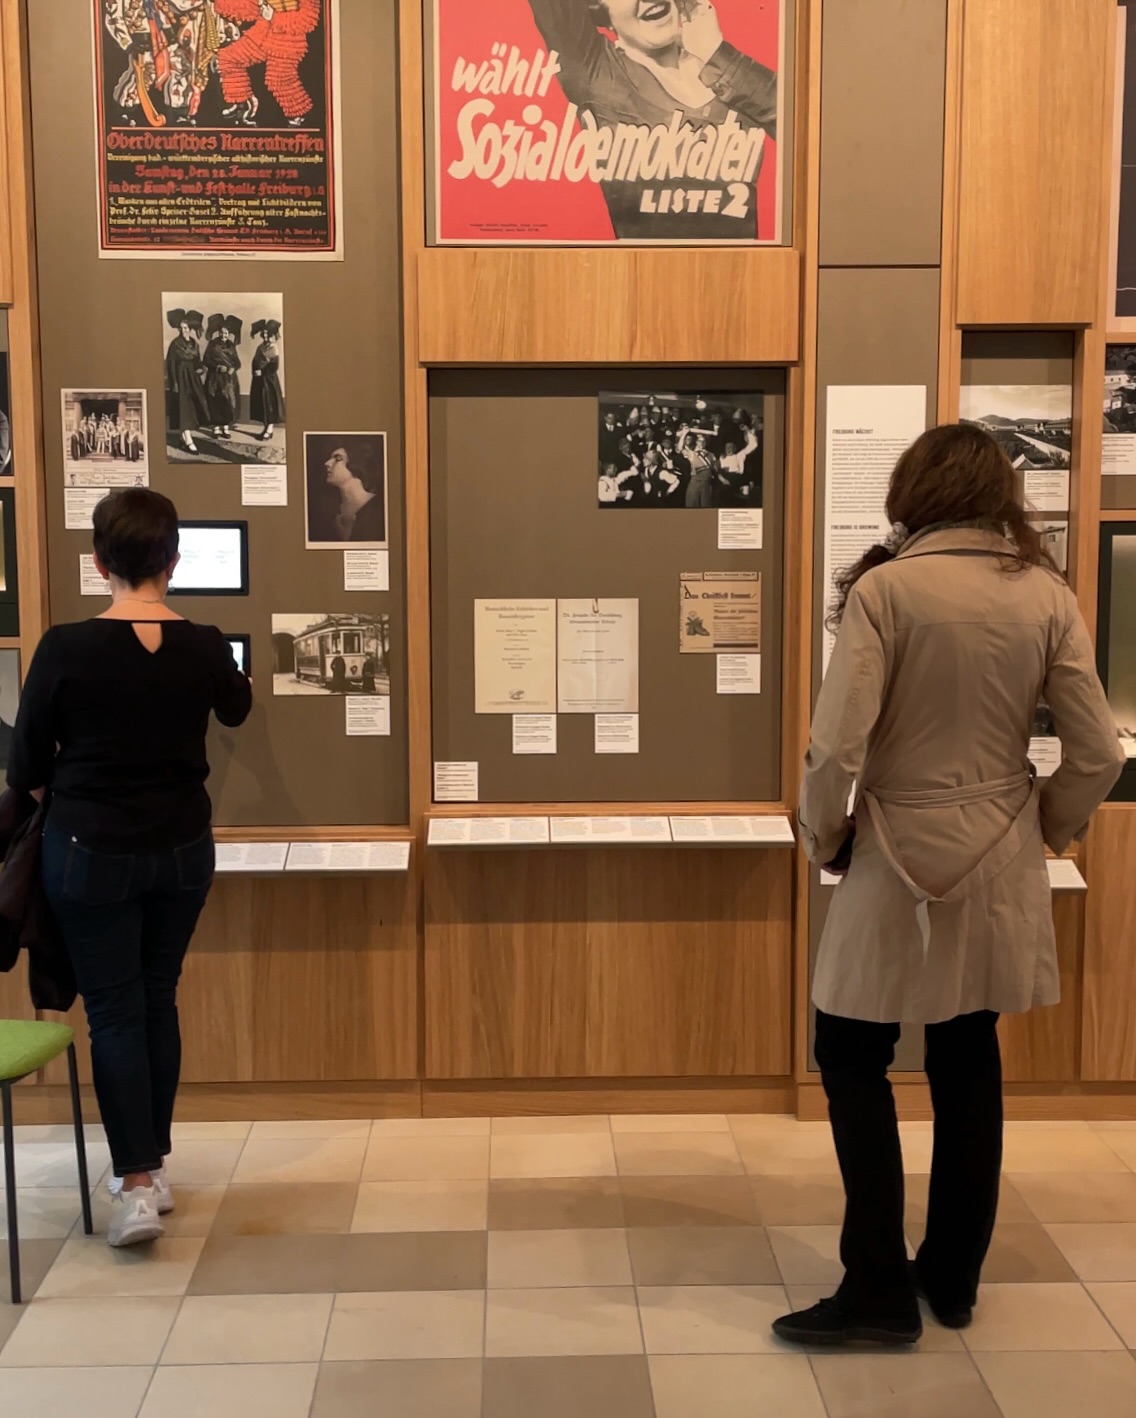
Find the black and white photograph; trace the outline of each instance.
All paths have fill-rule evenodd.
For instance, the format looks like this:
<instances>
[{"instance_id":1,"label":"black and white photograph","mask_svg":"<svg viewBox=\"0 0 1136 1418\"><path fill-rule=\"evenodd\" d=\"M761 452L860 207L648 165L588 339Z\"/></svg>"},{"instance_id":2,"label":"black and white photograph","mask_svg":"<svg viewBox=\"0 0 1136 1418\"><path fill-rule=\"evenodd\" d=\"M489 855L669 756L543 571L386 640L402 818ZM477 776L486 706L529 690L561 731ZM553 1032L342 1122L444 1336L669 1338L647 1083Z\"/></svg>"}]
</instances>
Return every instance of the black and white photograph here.
<instances>
[{"instance_id":1,"label":"black and white photograph","mask_svg":"<svg viewBox=\"0 0 1136 1418\"><path fill-rule=\"evenodd\" d=\"M601 508L763 508L763 461L764 407L762 394L613 393L599 394L598 463L598 503Z\"/></svg>"},{"instance_id":2,"label":"black and white photograph","mask_svg":"<svg viewBox=\"0 0 1136 1418\"><path fill-rule=\"evenodd\" d=\"M1108 434L1136 434L1136 344L1111 344L1106 347L1105 381L1103 404L1103 433Z\"/></svg>"},{"instance_id":3,"label":"black and white photograph","mask_svg":"<svg viewBox=\"0 0 1136 1418\"><path fill-rule=\"evenodd\" d=\"M76 488L108 488L114 486L148 485L148 441L146 395L144 390L64 389L61 393L61 419L65 486Z\"/></svg>"},{"instance_id":4,"label":"black and white photograph","mask_svg":"<svg viewBox=\"0 0 1136 1418\"><path fill-rule=\"evenodd\" d=\"M171 464L204 464L215 463L283 465L287 462L283 298L280 293L164 293L162 297L166 444Z\"/></svg>"},{"instance_id":5,"label":"black and white photograph","mask_svg":"<svg viewBox=\"0 0 1136 1418\"><path fill-rule=\"evenodd\" d=\"M1034 522L1042 543L1043 549L1049 553L1058 569L1064 574L1068 569L1068 544L1069 524L1067 520L1059 519L1042 519Z\"/></svg>"},{"instance_id":6,"label":"black and white photograph","mask_svg":"<svg viewBox=\"0 0 1136 1418\"><path fill-rule=\"evenodd\" d=\"M0 770L7 767L12 735L19 703L20 691L19 652L13 649L0 650Z\"/></svg>"},{"instance_id":7,"label":"black and white photograph","mask_svg":"<svg viewBox=\"0 0 1136 1418\"><path fill-rule=\"evenodd\" d=\"M336 433L312 432L304 434L306 486L306 548L311 549L334 549L385 550L388 546L387 458L385 433Z\"/></svg>"},{"instance_id":8,"label":"black and white photograph","mask_svg":"<svg viewBox=\"0 0 1136 1418\"><path fill-rule=\"evenodd\" d=\"M273 693L278 696L390 696L390 621L387 615L340 613L273 614L272 621L273 667Z\"/></svg>"},{"instance_id":9,"label":"black and white photograph","mask_svg":"<svg viewBox=\"0 0 1136 1418\"><path fill-rule=\"evenodd\" d=\"M11 476L14 470L12 462L11 441L9 378L9 357L7 347L7 313L0 309L0 476Z\"/></svg>"},{"instance_id":10,"label":"black and white photograph","mask_svg":"<svg viewBox=\"0 0 1136 1418\"><path fill-rule=\"evenodd\" d=\"M1069 503L1068 484L1072 458L1072 388L1068 385L963 385L960 395L960 417L962 422L977 425L997 440L1022 478L1026 503L1037 512L1067 511Z\"/></svg>"}]
</instances>

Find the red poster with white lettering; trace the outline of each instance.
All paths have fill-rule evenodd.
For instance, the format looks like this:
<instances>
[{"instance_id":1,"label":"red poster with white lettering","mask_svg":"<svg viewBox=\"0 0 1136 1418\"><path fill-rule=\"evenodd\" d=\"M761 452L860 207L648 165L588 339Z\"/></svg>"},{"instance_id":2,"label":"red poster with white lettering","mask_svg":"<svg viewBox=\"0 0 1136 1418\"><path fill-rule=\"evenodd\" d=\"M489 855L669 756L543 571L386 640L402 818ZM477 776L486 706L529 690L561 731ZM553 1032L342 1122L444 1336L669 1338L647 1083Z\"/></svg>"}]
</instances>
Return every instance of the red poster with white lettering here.
<instances>
[{"instance_id":1,"label":"red poster with white lettering","mask_svg":"<svg viewBox=\"0 0 1136 1418\"><path fill-rule=\"evenodd\" d=\"M778 153L785 0L476 0L434 0L434 239L441 244L775 244L782 241L781 164Z\"/></svg>"}]
</instances>

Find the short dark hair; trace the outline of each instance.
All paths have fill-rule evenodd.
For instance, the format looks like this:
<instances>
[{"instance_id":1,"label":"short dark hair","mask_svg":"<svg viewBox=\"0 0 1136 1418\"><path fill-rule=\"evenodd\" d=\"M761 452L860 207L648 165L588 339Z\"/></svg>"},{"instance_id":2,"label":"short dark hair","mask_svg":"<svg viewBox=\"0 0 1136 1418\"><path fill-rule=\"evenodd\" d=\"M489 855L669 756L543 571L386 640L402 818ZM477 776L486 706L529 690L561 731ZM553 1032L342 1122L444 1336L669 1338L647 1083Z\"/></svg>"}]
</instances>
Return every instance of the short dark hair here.
<instances>
[{"instance_id":1,"label":"short dark hair","mask_svg":"<svg viewBox=\"0 0 1136 1418\"><path fill-rule=\"evenodd\" d=\"M381 445L371 440L348 438L341 445L347 455L348 466L355 477L359 479L367 491L373 494L382 493L384 486L384 462Z\"/></svg>"},{"instance_id":2,"label":"short dark hair","mask_svg":"<svg viewBox=\"0 0 1136 1418\"><path fill-rule=\"evenodd\" d=\"M165 572L177 554L179 546L178 512L170 499L148 488L133 487L110 493L97 504L93 516L93 548L106 571L123 580L132 588Z\"/></svg>"}]
</instances>

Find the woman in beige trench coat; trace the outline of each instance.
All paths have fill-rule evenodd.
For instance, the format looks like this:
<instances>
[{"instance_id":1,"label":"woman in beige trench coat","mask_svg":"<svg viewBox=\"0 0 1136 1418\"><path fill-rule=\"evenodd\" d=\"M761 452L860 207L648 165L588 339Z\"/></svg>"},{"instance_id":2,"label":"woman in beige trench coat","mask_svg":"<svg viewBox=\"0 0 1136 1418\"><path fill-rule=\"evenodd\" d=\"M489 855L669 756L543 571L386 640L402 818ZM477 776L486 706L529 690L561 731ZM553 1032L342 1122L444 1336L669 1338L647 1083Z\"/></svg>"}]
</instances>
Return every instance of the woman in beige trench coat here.
<instances>
[{"instance_id":1,"label":"woman in beige trench coat","mask_svg":"<svg viewBox=\"0 0 1136 1418\"><path fill-rule=\"evenodd\" d=\"M848 1201L840 1249L846 1275L835 1297L775 1323L780 1337L802 1343L915 1342L921 1334L918 1292L943 1324L968 1324L996 1214L1002 1143L1001 1069L996 1030L998 1016L1057 1002L1059 985L1045 847L1061 854L1082 832L1119 775L1124 759L1077 603L1026 518L1009 461L993 439L975 427L952 425L929 430L901 457L892 478L887 507L893 534L840 579L835 646L816 707L800 807L801 835L811 859L842 875L825 925L815 974L816 1050ZM887 1076L902 1023L926 1025L926 1064L936 1117L926 1240L910 1266L905 1250L903 1170L894 1102ZM1033 717L1043 699L1053 714L1063 753L1061 767L1040 789L1027 757Z\"/></svg>"}]
</instances>

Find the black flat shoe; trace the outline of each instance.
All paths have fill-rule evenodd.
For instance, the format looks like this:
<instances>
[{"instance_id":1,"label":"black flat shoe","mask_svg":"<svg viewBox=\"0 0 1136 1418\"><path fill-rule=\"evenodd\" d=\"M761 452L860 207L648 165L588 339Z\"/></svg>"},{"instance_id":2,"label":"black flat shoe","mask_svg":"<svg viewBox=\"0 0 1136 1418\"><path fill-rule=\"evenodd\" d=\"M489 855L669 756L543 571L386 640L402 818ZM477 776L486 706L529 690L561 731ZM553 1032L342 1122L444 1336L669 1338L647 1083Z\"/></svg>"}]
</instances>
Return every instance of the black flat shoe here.
<instances>
[{"instance_id":1,"label":"black flat shoe","mask_svg":"<svg viewBox=\"0 0 1136 1418\"><path fill-rule=\"evenodd\" d=\"M910 1262L910 1269L917 1296L926 1302L937 1322L944 1328L955 1330L963 1330L971 1325L973 1317L973 1307L961 1304L941 1305L928 1295L920 1277L915 1262Z\"/></svg>"},{"instance_id":2,"label":"black flat shoe","mask_svg":"<svg viewBox=\"0 0 1136 1418\"><path fill-rule=\"evenodd\" d=\"M866 1323L850 1315L836 1298L828 1298L807 1309L784 1316L773 1323L772 1330L777 1337L788 1343L817 1347L839 1347L851 1344L873 1344L891 1346L908 1346L916 1344L922 1335L922 1323L916 1316L914 1323L896 1324L885 1322Z\"/></svg>"}]
</instances>

